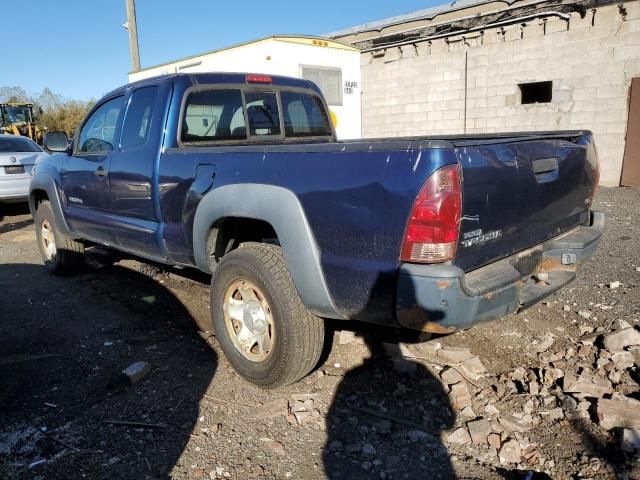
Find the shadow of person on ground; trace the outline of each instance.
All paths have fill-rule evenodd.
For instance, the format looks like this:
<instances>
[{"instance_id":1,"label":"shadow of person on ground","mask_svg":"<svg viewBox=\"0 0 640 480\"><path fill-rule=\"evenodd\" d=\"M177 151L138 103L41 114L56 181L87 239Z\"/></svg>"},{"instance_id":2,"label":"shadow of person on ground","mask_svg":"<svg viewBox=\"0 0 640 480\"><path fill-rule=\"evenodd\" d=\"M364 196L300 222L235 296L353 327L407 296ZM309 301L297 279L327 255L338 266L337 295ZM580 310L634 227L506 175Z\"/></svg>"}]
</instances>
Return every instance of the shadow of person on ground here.
<instances>
[{"instance_id":1,"label":"shadow of person on ground","mask_svg":"<svg viewBox=\"0 0 640 480\"><path fill-rule=\"evenodd\" d=\"M49 275L42 266L26 264L2 264L0 272L0 478L151 478L167 478L171 475L189 477L190 465L181 464L181 457L199 418L199 403L209 386L217 367L217 356L197 335L193 321L186 308L168 289L147 276L121 266L89 269L75 276L62 278ZM122 370L137 361L149 362L151 372L137 384L131 385L119 375ZM111 421L140 422L139 426L117 425Z\"/></svg>"},{"instance_id":2,"label":"shadow of person on ground","mask_svg":"<svg viewBox=\"0 0 640 480\"><path fill-rule=\"evenodd\" d=\"M369 328L361 335L372 355L361 365L347 372L337 389L334 399L328 412L326 429L328 438L322 454L326 475L331 480L369 478L409 478L452 479L456 478L446 449L440 440L439 433L453 425L455 416L440 382L421 364L402 357L397 342L387 339L389 330Z\"/></svg>"},{"instance_id":3,"label":"shadow of person on ground","mask_svg":"<svg viewBox=\"0 0 640 480\"><path fill-rule=\"evenodd\" d=\"M510 470L505 468L499 467L496 471L499 476L507 480L552 480L552 477L542 472L538 472L531 470L516 470L518 469Z\"/></svg>"},{"instance_id":4,"label":"shadow of person on ground","mask_svg":"<svg viewBox=\"0 0 640 480\"><path fill-rule=\"evenodd\" d=\"M614 468L618 477L622 479L626 470L625 466L626 458L625 452L620 448L620 439L615 437L611 437L606 433L598 428L595 423L585 419L578 418L571 420L571 428L581 436L585 456L598 458L604 464Z\"/></svg>"}]
</instances>

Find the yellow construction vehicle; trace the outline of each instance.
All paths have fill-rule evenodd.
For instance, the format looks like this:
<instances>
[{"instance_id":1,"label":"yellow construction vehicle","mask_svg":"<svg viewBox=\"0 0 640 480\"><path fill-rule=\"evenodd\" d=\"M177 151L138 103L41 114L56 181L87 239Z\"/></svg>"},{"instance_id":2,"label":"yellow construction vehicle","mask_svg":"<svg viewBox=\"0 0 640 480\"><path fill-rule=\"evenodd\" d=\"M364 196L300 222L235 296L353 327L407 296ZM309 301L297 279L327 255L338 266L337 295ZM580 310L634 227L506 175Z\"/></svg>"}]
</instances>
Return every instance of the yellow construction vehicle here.
<instances>
[{"instance_id":1,"label":"yellow construction vehicle","mask_svg":"<svg viewBox=\"0 0 640 480\"><path fill-rule=\"evenodd\" d=\"M27 136L37 143L41 145L43 133L38 124L33 112L34 108L32 103L12 102L0 103L0 133L12 134L16 135Z\"/></svg>"}]
</instances>

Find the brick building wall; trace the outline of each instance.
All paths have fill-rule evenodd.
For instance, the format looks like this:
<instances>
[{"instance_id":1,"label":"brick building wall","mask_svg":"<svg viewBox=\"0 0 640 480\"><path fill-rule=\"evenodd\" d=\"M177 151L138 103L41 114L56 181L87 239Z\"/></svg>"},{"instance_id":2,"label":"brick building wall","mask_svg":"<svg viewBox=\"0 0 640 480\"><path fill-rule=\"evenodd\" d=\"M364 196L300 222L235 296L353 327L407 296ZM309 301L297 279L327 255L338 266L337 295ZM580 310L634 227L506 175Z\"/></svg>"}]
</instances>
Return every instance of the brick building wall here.
<instances>
[{"instance_id":1,"label":"brick building wall","mask_svg":"<svg viewBox=\"0 0 640 480\"><path fill-rule=\"evenodd\" d=\"M524 27L518 24L457 36L368 52L361 54L363 137L503 132L508 131L571 129L589 129L594 132L601 162L601 184L618 186L622 166L628 111L628 95L631 79L640 75L640 1L624 3L624 12L615 5L599 6L595 12L589 10L582 19L578 13L571 13L569 22L557 17L527 21ZM552 101L548 103L522 104L519 83L552 81ZM466 67L466 121L465 116L465 63Z\"/></svg>"}]
</instances>

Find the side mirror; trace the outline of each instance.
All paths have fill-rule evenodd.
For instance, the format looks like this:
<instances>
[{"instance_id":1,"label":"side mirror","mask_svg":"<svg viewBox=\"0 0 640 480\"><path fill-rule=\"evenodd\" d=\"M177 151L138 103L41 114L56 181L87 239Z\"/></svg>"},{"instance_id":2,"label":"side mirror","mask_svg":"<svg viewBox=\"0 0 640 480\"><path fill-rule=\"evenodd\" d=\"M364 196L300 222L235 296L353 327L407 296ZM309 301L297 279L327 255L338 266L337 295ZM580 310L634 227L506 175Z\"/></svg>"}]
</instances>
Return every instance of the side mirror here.
<instances>
[{"instance_id":1,"label":"side mirror","mask_svg":"<svg viewBox=\"0 0 640 480\"><path fill-rule=\"evenodd\" d=\"M66 152L69 147L69 141L67 137L65 132L61 131L52 131L46 133L43 140L43 147L47 150L51 152Z\"/></svg>"}]
</instances>

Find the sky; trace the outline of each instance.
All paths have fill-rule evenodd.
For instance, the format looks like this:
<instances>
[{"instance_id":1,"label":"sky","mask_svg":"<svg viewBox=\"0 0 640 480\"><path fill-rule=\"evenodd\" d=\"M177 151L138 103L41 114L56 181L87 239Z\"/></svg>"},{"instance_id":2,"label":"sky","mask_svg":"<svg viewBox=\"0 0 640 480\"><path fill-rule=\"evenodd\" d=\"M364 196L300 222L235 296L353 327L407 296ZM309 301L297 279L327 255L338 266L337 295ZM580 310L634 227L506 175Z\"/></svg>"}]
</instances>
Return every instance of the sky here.
<instances>
[{"instance_id":1,"label":"sky","mask_svg":"<svg viewBox=\"0 0 640 480\"><path fill-rule=\"evenodd\" d=\"M0 67L0 86L18 86L33 94L40 93L45 86L67 98L80 99L96 98L127 82L127 75L131 68L127 32L122 26L126 19L125 0L31 0L26 2L1 0L3 51ZM136 0L136 8L141 64L142 68L274 34L301 34L318 35L360 24L406 13L441 4L444 0L372 0L356 2L341 0L310 1L292 0L261 2L250 0L244 2L201 0Z\"/></svg>"}]
</instances>

